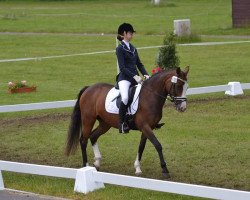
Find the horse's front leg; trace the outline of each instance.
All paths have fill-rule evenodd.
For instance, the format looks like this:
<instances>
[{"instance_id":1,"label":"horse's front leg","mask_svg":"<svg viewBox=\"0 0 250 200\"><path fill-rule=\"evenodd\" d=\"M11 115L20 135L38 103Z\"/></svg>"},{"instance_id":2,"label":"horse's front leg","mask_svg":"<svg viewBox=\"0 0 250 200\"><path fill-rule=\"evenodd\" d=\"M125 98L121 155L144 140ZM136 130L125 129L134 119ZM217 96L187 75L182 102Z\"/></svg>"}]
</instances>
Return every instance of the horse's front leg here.
<instances>
[{"instance_id":1,"label":"horse's front leg","mask_svg":"<svg viewBox=\"0 0 250 200\"><path fill-rule=\"evenodd\" d=\"M144 125L142 129L143 134L144 134L147 139L149 139L156 149L158 153L160 160L160 164L162 169L162 173L165 179L166 178L170 178L169 171L168 171L166 163L163 156L162 150L162 146L154 134L152 130L149 125Z\"/></svg>"},{"instance_id":2,"label":"horse's front leg","mask_svg":"<svg viewBox=\"0 0 250 200\"><path fill-rule=\"evenodd\" d=\"M135 172L136 175L140 175L142 172L140 167L140 163L142 156L146 143L147 139L144 135L143 133L141 136L141 138L139 146L137 155L136 159L134 163L134 166L136 171Z\"/></svg>"}]
</instances>

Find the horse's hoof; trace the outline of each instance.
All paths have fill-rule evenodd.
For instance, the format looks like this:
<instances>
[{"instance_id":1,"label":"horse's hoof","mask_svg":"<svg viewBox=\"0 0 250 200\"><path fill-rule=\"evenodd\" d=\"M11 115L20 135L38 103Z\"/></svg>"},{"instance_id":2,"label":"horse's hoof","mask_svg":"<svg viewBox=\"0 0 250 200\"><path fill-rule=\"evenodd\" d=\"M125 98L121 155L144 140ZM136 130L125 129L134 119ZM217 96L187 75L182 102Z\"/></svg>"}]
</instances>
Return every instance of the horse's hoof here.
<instances>
[{"instance_id":1,"label":"horse's hoof","mask_svg":"<svg viewBox=\"0 0 250 200\"><path fill-rule=\"evenodd\" d=\"M97 169L95 170L100 171L100 167L95 166L95 164L92 165Z\"/></svg>"},{"instance_id":2,"label":"horse's hoof","mask_svg":"<svg viewBox=\"0 0 250 200\"><path fill-rule=\"evenodd\" d=\"M137 176L141 176L142 175L142 171L138 172L135 172L136 177Z\"/></svg>"},{"instance_id":3,"label":"horse's hoof","mask_svg":"<svg viewBox=\"0 0 250 200\"><path fill-rule=\"evenodd\" d=\"M171 178L170 174L168 173L162 173L164 179L167 179Z\"/></svg>"}]
</instances>

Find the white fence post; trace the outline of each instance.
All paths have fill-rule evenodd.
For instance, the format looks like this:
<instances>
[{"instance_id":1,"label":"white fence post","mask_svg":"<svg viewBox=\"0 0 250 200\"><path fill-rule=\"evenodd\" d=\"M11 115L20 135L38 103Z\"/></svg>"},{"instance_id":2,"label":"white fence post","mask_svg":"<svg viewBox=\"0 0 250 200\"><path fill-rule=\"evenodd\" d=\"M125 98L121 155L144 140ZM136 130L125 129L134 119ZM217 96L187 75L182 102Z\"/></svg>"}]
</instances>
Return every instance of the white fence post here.
<instances>
[{"instance_id":1,"label":"white fence post","mask_svg":"<svg viewBox=\"0 0 250 200\"><path fill-rule=\"evenodd\" d=\"M0 169L0 190L4 190L4 184L2 174Z\"/></svg>"},{"instance_id":2,"label":"white fence post","mask_svg":"<svg viewBox=\"0 0 250 200\"><path fill-rule=\"evenodd\" d=\"M101 182L97 182L94 180L93 173L97 171L96 168L92 167L85 167L78 170L77 170L75 183L74 190L76 192L87 194L89 192L91 192L97 189L103 188L105 187L103 183Z\"/></svg>"},{"instance_id":3,"label":"white fence post","mask_svg":"<svg viewBox=\"0 0 250 200\"><path fill-rule=\"evenodd\" d=\"M228 85L229 86L229 90L225 91L226 96L227 95L234 96L238 95L242 95L244 94L241 86L240 82L229 82Z\"/></svg>"},{"instance_id":4,"label":"white fence post","mask_svg":"<svg viewBox=\"0 0 250 200\"><path fill-rule=\"evenodd\" d=\"M174 20L174 33L178 36L187 36L191 35L191 24L190 19L183 19L179 20Z\"/></svg>"},{"instance_id":5,"label":"white fence post","mask_svg":"<svg viewBox=\"0 0 250 200\"><path fill-rule=\"evenodd\" d=\"M151 0L151 3L155 5L159 5L160 4L160 0Z\"/></svg>"}]
</instances>

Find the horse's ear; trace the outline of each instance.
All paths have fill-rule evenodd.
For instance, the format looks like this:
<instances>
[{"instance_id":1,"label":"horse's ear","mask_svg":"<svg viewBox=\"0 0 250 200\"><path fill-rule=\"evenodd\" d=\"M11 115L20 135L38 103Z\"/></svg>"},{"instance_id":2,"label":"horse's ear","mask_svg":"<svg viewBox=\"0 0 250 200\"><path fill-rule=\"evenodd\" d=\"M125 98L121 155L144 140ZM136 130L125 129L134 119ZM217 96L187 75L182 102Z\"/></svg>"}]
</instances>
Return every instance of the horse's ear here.
<instances>
[{"instance_id":1,"label":"horse's ear","mask_svg":"<svg viewBox=\"0 0 250 200\"><path fill-rule=\"evenodd\" d=\"M181 72L181 71L180 67L177 67L176 70L177 76L179 76Z\"/></svg>"},{"instance_id":2,"label":"horse's ear","mask_svg":"<svg viewBox=\"0 0 250 200\"><path fill-rule=\"evenodd\" d=\"M187 75L189 71L189 66L188 66L182 71Z\"/></svg>"}]
</instances>

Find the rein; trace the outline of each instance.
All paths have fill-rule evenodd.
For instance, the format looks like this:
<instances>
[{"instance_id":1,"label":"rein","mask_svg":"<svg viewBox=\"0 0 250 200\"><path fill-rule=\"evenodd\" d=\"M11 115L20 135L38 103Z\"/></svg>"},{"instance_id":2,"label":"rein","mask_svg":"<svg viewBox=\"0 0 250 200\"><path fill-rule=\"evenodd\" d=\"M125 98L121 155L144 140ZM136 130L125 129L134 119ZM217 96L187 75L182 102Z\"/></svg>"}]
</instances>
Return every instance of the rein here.
<instances>
[{"instance_id":1,"label":"rein","mask_svg":"<svg viewBox=\"0 0 250 200\"><path fill-rule=\"evenodd\" d=\"M167 96L162 95L152 90L151 88L147 87L143 84L142 83L142 87L143 87L152 93L153 93L158 96L166 100L167 98Z\"/></svg>"},{"instance_id":2,"label":"rein","mask_svg":"<svg viewBox=\"0 0 250 200\"><path fill-rule=\"evenodd\" d=\"M178 80L182 81L182 82L186 83L188 82L176 76L172 76L171 81L172 82L169 93L167 96L164 96L158 93L147 87L143 84L142 83L142 87L143 87L149 91L162 98L166 100L166 99L172 101L170 102L174 102L176 106L180 101L182 102L187 101L187 98L185 97L176 97L175 91L175 87ZM173 87L173 96L171 93Z\"/></svg>"}]
</instances>

